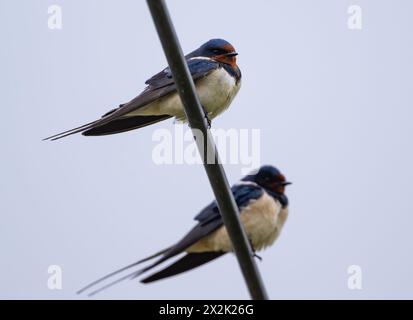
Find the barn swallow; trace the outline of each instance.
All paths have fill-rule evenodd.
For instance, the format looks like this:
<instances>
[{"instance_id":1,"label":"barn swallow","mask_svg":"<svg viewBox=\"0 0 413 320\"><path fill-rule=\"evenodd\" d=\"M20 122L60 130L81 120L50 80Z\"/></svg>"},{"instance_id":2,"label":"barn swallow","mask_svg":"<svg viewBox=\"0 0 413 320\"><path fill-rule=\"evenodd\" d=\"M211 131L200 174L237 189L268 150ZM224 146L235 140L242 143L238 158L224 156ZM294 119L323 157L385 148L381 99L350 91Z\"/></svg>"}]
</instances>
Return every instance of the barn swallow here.
<instances>
[{"instance_id":1,"label":"barn swallow","mask_svg":"<svg viewBox=\"0 0 413 320\"><path fill-rule=\"evenodd\" d=\"M56 140L80 132L86 136L95 136L119 133L143 127L173 117L180 122L187 122L186 116L170 69L168 67L163 70L145 82L147 86L142 93L130 101L104 114L100 119L84 125L49 137L43 140ZM227 109L240 88L241 82L241 73L235 59L238 54L230 43L221 39L212 39L194 51L185 56L187 63L209 126L212 119Z\"/></svg>"},{"instance_id":2,"label":"barn swallow","mask_svg":"<svg viewBox=\"0 0 413 320\"><path fill-rule=\"evenodd\" d=\"M103 281L140 264L158 257L153 263L142 269L135 271L107 284L96 290L92 291L89 295L93 295L121 281L138 277L167 260L180 254L186 254L179 259L165 268L141 280L142 283L148 283L179 274L197 267L232 251L232 246L218 208L217 204L214 200L195 217L197 224L179 241L166 249L109 274L93 282L82 289L78 293L91 289ZM255 174L249 174L231 188L234 198L239 209L241 222L242 222L254 253L274 243L280 233L288 215L288 199L285 193L285 187L290 184L279 170L272 166L262 166Z\"/></svg>"}]
</instances>

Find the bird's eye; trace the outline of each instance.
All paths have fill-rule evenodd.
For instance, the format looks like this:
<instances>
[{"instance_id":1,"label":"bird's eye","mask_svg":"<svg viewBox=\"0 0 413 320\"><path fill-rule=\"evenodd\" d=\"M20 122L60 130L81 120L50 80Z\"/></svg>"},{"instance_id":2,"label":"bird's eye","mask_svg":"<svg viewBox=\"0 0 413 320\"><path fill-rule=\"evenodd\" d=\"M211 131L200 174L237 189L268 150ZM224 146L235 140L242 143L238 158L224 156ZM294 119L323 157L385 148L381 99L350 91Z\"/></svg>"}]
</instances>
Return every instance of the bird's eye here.
<instances>
[{"instance_id":1,"label":"bird's eye","mask_svg":"<svg viewBox=\"0 0 413 320\"><path fill-rule=\"evenodd\" d=\"M213 49L213 53L216 54L220 53L220 50L218 49Z\"/></svg>"}]
</instances>

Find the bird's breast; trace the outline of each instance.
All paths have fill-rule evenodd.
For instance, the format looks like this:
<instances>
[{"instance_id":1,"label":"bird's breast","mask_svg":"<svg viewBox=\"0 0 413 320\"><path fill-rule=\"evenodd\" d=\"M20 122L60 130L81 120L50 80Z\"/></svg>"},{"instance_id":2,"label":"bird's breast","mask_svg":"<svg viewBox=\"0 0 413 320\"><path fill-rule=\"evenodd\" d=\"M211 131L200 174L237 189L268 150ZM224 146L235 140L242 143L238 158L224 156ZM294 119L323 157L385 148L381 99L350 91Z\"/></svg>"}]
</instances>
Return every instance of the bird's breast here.
<instances>
[{"instance_id":1,"label":"bird's breast","mask_svg":"<svg viewBox=\"0 0 413 320\"><path fill-rule=\"evenodd\" d=\"M202 105L205 109L211 119L212 119L224 111L230 104L240 89L241 81L238 81L223 68L219 68L198 81L196 84L197 91Z\"/></svg>"},{"instance_id":2,"label":"bird's breast","mask_svg":"<svg viewBox=\"0 0 413 320\"><path fill-rule=\"evenodd\" d=\"M252 244L255 250L260 250L272 244L277 238L288 216L288 209L282 207L278 200L276 200L265 192L260 198L252 202L246 207L242 209L240 217L248 237ZM232 246L226 228L223 226L187 249L188 252L223 251L227 252L232 250Z\"/></svg>"},{"instance_id":3,"label":"bird's breast","mask_svg":"<svg viewBox=\"0 0 413 320\"><path fill-rule=\"evenodd\" d=\"M252 244L254 249L258 251L274 243L279 235L288 215L288 208L282 208L281 203L266 193L264 193L262 197L258 199L243 210L241 214L241 220L243 223L248 237Z\"/></svg>"},{"instance_id":4,"label":"bird's breast","mask_svg":"<svg viewBox=\"0 0 413 320\"><path fill-rule=\"evenodd\" d=\"M196 85L197 92L200 99L201 104L207 112L210 119L214 118L225 110L229 106L233 99L240 89L241 81L236 79L232 76L222 67L213 71L201 79L197 80ZM170 115L173 116L179 121L186 122L186 117L182 103L178 93L176 91L152 102L143 107L136 110L126 116Z\"/></svg>"}]
</instances>

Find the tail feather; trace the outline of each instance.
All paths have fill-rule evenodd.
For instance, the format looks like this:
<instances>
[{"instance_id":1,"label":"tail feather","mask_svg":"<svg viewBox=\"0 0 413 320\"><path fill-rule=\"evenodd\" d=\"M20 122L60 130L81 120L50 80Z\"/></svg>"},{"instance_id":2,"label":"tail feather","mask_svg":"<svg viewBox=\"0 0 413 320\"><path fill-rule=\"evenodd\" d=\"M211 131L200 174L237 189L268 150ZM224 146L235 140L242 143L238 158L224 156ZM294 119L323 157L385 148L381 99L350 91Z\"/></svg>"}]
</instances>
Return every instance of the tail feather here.
<instances>
[{"instance_id":1,"label":"tail feather","mask_svg":"<svg viewBox=\"0 0 413 320\"><path fill-rule=\"evenodd\" d=\"M167 254L172 250L166 249L156 254L144 259L125 267L118 270L110 274L95 281L77 292L79 294L105 280L117 274L133 267L137 265L142 262L147 261L160 255L166 253L165 255L148 266L142 269L133 272L126 275L107 284L88 294L88 296L92 296L117 284L127 279L133 279L137 277L143 273L155 267L178 253L171 255Z\"/></svg>"},{"instance_id":2,"label":"tail feather","mask_svg":"<svg viewBox=\"0 0 413 320\"><path fill-rule=\"evenodd\" d=\"M161 115L157 116L137 116L117 119L102 125L94 127L93 125L90 129L85 130L82 134L86 136L94 136L107 135L119 133L128 131L144 127L172 117L168 115Z\"/></svg>"},{"instance_id":3,"label":"tail feather","mask_svg":"<svg viewBox=\"0 0 413 320\"><path fill-rule=\"evenodd\" d=\"M90 283L81 289L77 291L77 294L80 294L89 289L95 286L103 281L108 279L118 274L142 263L148 261L161 255L170 250L170 248L166 248L150 256L138 261L126 266L121 268L102 277ZM136 273L136 271L129 275L129 276ZM122 279L124 278L126 279L127 277L120 278ZM117 282L115 283L119 282L121 281L115 281Z\"/></svg>"},{"instance_id":4,"label":"tail feather","mask_svg":"<svg viewBox=\"0 0 413 320\"><path fill-rule=\"evenodd\" d=\"M48 140L56 140L75 133L80 132L89 128L94 124L98 122L100 120L96 120L96 121L91 122L81 126L68 130L65 131L42 139L43 141Z\"/></svg>"},{"instance_id":5,"label":"tail feather","mask_svg":"<svg viewBox=\"0 0 413 320\"><path fill-rule=\"evenodd\" d=\"M227 252L207 252L203 253L192 253L185 255L185 256L164 269L140 281L143 283L147 283L159 280L168 277L179 274L202 265L208 262L217 258L226 253ZM133 272L128 274L105 285L95 290L88 294L88 296L92 296L105 290L127 279L132 280L161 263L165 260L161 258L154 263L147 267Z\"/></svg>"},{"instance_id":6,"label":"tail feather","mask_svg":"<svg viewBox=\"0 0 413 320\"><path fill-rule=\"evenodd\" d=\"M103 286L93 291L88 294L89 297L96 295L96 294L105 290L125 280L130 279L135 275L136 271L133 272L122 277Z\"/></svg>"},{"instance_id":7,"label":"tail feather","mask_svg":"<svg viewBox=\"0 0 413 320\"><path fill-rule=\"evenodd\" d=\"M172 117L168 115L150 116L138 116L114 119L110 119L110 118L114 112L110 112L104 117L100 119L75 128L53 135L43 139L44 140L49 140L53 141L78 133L82 132L83 135L88 136L96 136L114 134L124 132L146 126Z\"/></svg>"},{"instance_id":8,"label":"tail feather","mask_svg":"<svg viewBox=\"0 0 413 320\"><path fill-rule=\"evenodd\" d=\"M223 255L226 252L205 252L203 253L190 253L186 255L182 258L171 265L160 271L140 281L143 283L148 283L159 280L179 274L202 265ZM134 279L137 276L133 276Z\"/></svg>"}]
</instances>

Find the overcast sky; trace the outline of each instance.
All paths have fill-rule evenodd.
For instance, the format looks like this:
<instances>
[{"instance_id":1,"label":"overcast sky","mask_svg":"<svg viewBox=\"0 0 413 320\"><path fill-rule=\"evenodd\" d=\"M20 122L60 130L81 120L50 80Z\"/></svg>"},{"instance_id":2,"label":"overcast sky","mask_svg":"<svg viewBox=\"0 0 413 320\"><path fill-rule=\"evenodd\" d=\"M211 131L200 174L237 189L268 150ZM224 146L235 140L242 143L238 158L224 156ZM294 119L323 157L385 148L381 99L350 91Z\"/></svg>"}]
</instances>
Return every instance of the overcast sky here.
<instances>
[{"instance_id":1,"label":"overcast sky","mask_svg":"<svg viewBox=\"0 0 413 320\"><path fill-rule=\"evenodd\" d=\"M213 128L260 129L260 163L276 165L294 184L287 191L290 201L290 215L282 234L275 245L261 253L263 261L258 264L271 298L413 298L413 250L412 153L413 48L411 39L413 3L406 1L361 0L357 1L226 1L190 2L169 0L168 4L184 51L189 52L211 38L223 38L231 42L239 53L238 62L243 74L242 88L228 111L213 121ZM174 133L174 121L167 121L144 129L107 137L74 136L55 142L42 142L44 137L96 119L112 108L136 96L144 87L145 80L167 65L145 1L58 0L46 1L0 0L0 85L2 98L0 208L0 298L77 298L75 291L90 281L172 244L194 225L193 217L214 198L202 166L183 164L157 165L152 158L154 130L165 128ZM157 299L249 298L234 255L229 255L189 273L149 285L128 281L101 294L100 298ZM50 290L47 285L49 265L59 265L62 271L62 290ZM362 30L348 29L348 7L357 4L362 8ZM48 6L58 4L62 10L62 29L48 29ZM362 290L348 289L348 267L352 265L360 266L362 273ZM225 165L230 184L240 179L243 163Z\"/></svg>"}]
</instances>

